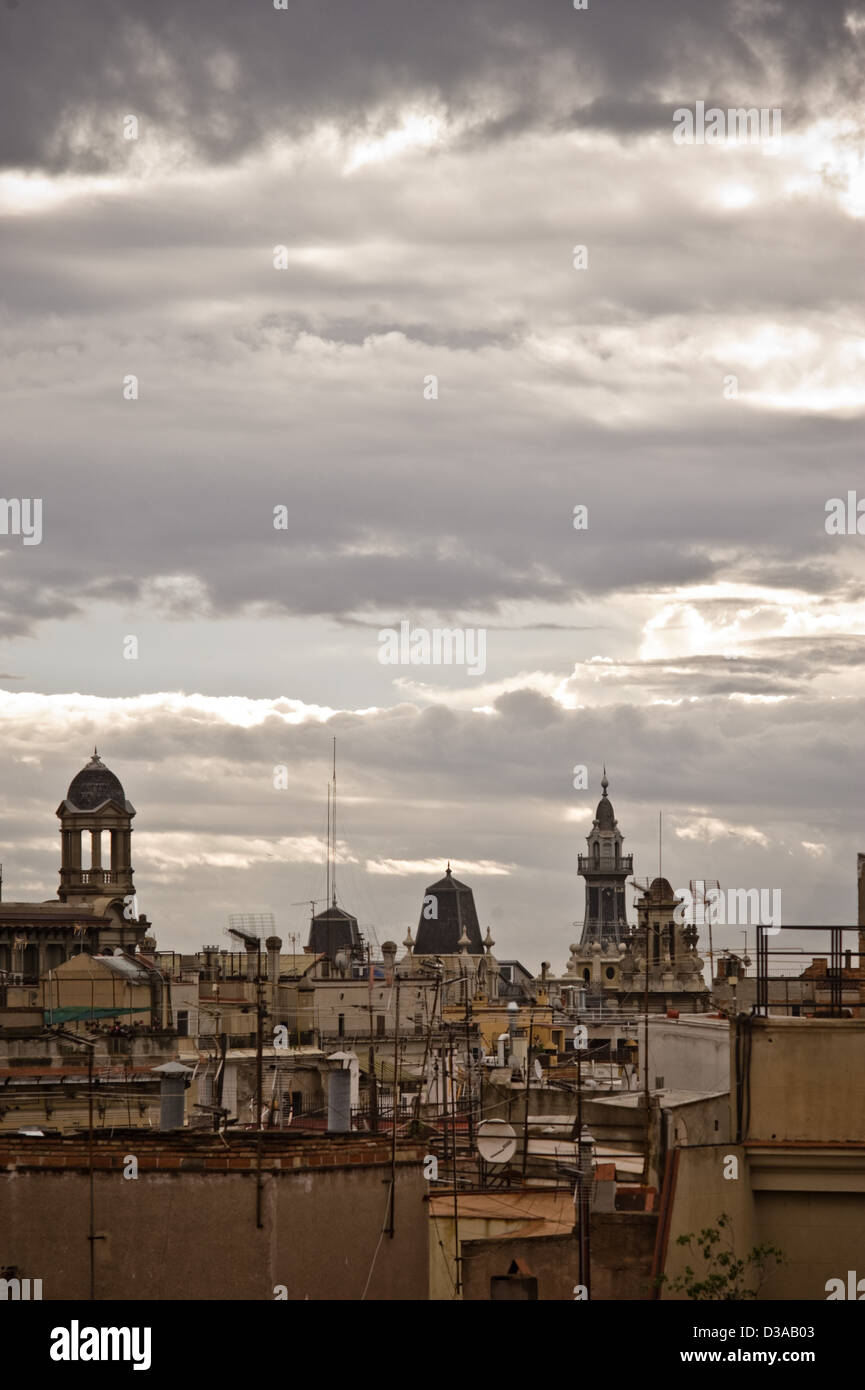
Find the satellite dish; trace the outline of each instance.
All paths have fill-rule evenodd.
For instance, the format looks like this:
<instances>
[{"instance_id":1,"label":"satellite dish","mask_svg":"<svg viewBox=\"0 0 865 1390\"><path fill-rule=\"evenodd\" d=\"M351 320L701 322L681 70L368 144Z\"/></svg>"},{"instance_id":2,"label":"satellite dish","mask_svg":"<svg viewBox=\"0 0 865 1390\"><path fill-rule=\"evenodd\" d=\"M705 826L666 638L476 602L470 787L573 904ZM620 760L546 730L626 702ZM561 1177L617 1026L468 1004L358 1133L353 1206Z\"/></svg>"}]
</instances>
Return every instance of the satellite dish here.
<instances>
[{"instance_id":1,"label":"satellite dish","mask_svg":"<svg viewBox=\"0 0 865 1390\"><path fill-rule=\"evenodd\" d=\"M543 1069L539 1060L537 1057L534 1061L534 1073L537 1080L543 1080Z\"/></svg>"},{"instance_id":2,"label":"satellite dish","mask_svg":"<svg viewBox=\"0 0 865 1390\"><path fill-rule=\"evenodd\" d=\"M494 1164L507 1164L515 1153L517 1144L515 1131L510 1124L501 1120L488 1120L479 1123L477 1137L477 1148L480 1155L486 1162Z\"/></svg>"}]
</instances>

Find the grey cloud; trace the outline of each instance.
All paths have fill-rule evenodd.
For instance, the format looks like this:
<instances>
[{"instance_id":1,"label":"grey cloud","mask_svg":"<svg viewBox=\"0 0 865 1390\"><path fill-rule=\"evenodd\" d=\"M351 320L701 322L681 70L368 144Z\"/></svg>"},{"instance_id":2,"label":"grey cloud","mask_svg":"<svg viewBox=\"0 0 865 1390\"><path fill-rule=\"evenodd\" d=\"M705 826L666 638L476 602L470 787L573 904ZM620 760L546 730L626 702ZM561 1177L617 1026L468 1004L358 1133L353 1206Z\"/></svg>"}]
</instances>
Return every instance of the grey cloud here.
<instances>
[{"instance_id":1,"label":"grey cloud","mask_svg":"<svg viewBox=\"0 0 865 1390\"><path fill-rule=\"evenodd\" d=\"M825 0L819 7L797 0L779 9L748 3L721 7L708 0L684 8L671 0L598 6L583 15L556 0L541 0L528 11L516 0L405 4L405 0L371 0L367 5L295 3L283 14L266 5L237 7L225 0L152 1L147 7L70 0L58 9L26 3L0 13L0 45L6 114L0 126L0 158L5 164L98 169L123 163L120 118L130 112L191 144L203 158L217 162L230 159L279 133L295 134L319 119L359 125L383 105L392 109L408 99L436 100L495 134L488 107L498 103L500 132L549 120L551 105L573 106L573 91L590 86L596 119L641 128L646 120L634 90L657 107L658 91L679 84L685 72L705 90L735 92L767 87L767 73L779 66L799 94L812 85L816 99L824 98L827 76L842 90L850 86L852 36L843 26L844 0ZM609 95L623 93L618 111Z\"/></svg>"}]
</instances>

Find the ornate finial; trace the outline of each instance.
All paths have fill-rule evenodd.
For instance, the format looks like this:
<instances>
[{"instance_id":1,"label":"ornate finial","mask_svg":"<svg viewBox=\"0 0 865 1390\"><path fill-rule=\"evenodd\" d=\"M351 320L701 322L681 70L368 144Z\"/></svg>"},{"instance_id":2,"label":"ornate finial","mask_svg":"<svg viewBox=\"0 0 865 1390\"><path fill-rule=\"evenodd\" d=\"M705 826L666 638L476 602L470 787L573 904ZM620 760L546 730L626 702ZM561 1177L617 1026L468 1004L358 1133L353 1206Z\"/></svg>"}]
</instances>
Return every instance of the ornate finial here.
<instances>
[{"instance_id":1,"label":"ornate finial","mask_svg":"<svg viewBox=\"0 0 865 1390\"><path fill-rule=\"evenodd\" d=\"M446 872L446 876L450 877L452 872L451 869L451 865L449 860L448 862Z\"/></svg>"},{"instance_id":2,"label":"ornate finial","mask_svg":"<svg viewBox=\"0 0 865 1390\"><path fill-rule=\"evenodd\" d=\"M607 790L609 783L606 774L606 769L604 763L603 770L603 775L601 784L603 796L607 796Z\"/></svg>"},{"instance_id":3,"label":"ornate finial","mask_svg":"<svg viewBox=\"0 0 865 1390\"><path fill-rule=\"evenodd\" d=\"M464 928L464 930L457 943L460 948L460 955L468 955L468 949L471 943L469 938Z\"/></svg>"},{"instance_id":4,"label":"ornate finial","mask_svg":"<svg viewBox=\"0 0 865 1390\"><path fill-rule=\"evenodd\" d=\"M406 937L403 943L408 953L410 957L412 954L414 942L412 937L411 928L409 927Z\"/></svg>"}]
</instances>

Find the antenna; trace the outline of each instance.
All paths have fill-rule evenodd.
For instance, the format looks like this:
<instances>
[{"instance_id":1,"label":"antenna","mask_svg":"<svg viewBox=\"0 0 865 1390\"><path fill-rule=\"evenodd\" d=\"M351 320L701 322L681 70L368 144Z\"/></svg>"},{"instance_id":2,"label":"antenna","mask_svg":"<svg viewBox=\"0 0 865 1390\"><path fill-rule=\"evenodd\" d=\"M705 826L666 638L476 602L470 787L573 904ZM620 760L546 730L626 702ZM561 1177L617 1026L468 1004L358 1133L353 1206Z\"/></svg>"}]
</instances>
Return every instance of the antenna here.
<instances>
[{"instance_id":1,"label":"antenna","mask_svg":"<svg viewBox=\"0 0 865 1390\"><path fill-rule=\"evenodd\" d=\"M306 905L310 905L310 912L311 918L314 914L314 908L317 903L327 900L325 899L305 899L293 902L289 905L295 906Z\"/></svg>"},{"instance_id":2,"label":"antenna","mask_svg":"<svg viewBox=\"0 0 865 1390\"><path fill-rule=\"evenodd\" d=\"M330 903L330 892L331 854L330 850L331 834L331 784L328 782L327 795L327 837L326 860L326 890L325 901L327 907Z\"/></svg>"},{"instance_id":3,"label":"antenna","mask_svg":"<svg viewBox=\"0 0 865 1390\"><path fill-rule=\"evenodd\" d=\"M332 905L336 906L335 874L336 870L336 797L337 793L336 770L336 738L334 735L333 742L332 814L332 868L331 873Z\"/></svg>"},{"instance_id":4,"label":"antenna","mask_svg":"<svg viewBox=\"0 0 865 1390\"><path fill-rule=\"evenodd\" d=\"M332 778L328 785L327 842L326 891L326 906L336 906L336 891L335 884L336 862L336 739L334 735L333 742L333 767Z\"/></svg>"},{"instance_id":5,"label":"antenna","mask_svg":"<svg viewBox=\"0 0 865 1390\"><path fill-rule=\"evenodd\" d=\"M229 914L226 934L243 937L252 940L260 940L268 936L275 935L275 916L271 913L244 913L240 914Z\"/></svg>"},{"instance_id":6,"label":"antenna","mask_svg":"<svg viewBox=\"0 0 865 1390\"><path fill-rule=\"evenodd\" d=\"M720 895L720 882L715 879L690 880L690 889L692 908L693 926L706 926L708 930L710 969L710 979L714 985L714 956L712 932L712 920L713 914L708 899L710 894L713 895L713 903L717 902Z\"/></svg>"}]
</instances>

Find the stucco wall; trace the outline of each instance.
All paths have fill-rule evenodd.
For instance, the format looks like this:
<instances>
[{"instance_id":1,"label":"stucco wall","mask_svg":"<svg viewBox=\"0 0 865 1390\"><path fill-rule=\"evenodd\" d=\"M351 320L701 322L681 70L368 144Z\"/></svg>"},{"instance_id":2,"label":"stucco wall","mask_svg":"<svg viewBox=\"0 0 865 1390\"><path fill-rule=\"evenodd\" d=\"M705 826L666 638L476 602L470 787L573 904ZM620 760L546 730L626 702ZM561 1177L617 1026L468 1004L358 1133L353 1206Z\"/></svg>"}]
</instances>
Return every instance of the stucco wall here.
<instances>
[{"instance_id":1,"label":"stucco wall","mask_svg":"<svg viewBox=\"0 0 865 1390\"><path fill-rule=\"evenodd\" d=\"M379 1246L367 1299L426 1300L428 1283L428 1214L420 1155L397 1164L395 1237L379 1240L385 1216L389 1171L384 1144L379 1144L381 1162L371 1162L364 1146L318 1145L319 1166L311 1167L312 1155L301 1158L304 1168L269 1171L264 1160L262 1212L263 1230L255 1227L255 1168L249 1154L227 1159L221 1171L205 1169L206 1157L168 1155L176 1165L159 1170L140 1166L137 1180L123 1179L121 1162L112 1170L95 1172L96 1231L107 1238L96 1242L96 1298L126 1300L272 1300L274 1285L287 1285L289 1299L358 1300ZM84 1299L88 1294L88 1174L85 1167L6 1169L0 1177L0 1266L18 1266L22 1276L43 1279L43 1300ZM137 1150L134 1140L118 1150L117 1158Z\"/></svg>"},{"instance_id":2,"label":"stucco wall","mask_svg":"<svg viewBox=\"0 0 865 1390\"><path fill-rule=\"evenodd\" d=\"M801 1019L773 1017L750 1021L750 1115L743 1139L845 1141L865 1140L865 1109L861 1102L861 1079L865 1066L865 1019Z\"/></svg>"},{"instance_id":3,"label":"stucco wall","mask_svg":"<svg viewBox=\"0 0 865 1390\"><path fill-rule=\"evenodd\" d=\"M681 1273L689 1262L698 1273L704 1268L700 1259L676 1244L677 1236L717 1225L717 1217L724 1211L732 1218L732 1243L737 1255L743 1259L754 1245L769 1243L783 1252L784 1265L768 1264L769 1275L758 1291L759 1300L826 1300L825 1282L831 1278L846 1279L848 1269L857 1271L857 1277L865 1278L865 1260L862 1253L862 1231L865 1214L865 1151L849 1148L768 1146L764 1148L724 1145L680 1150L665 1272L672 1278ZM738 1176L725 1180L724 1171L728 1154L739 1159ZM681 1296L663 1292L662 1297Z\"/></svg>"},{"instance_id":4,"label":"stucco wall","mask_svg":"<svg viewBox=\"0 0 865 1390\"><path fill-rule=\"evenodd\" d=\"M730 1085L729 1023L725 1020L683 1016L676 1020L649 1018L649 1080L651 1089L656 1087L656 1078L663 1078L664 1089L713 1092L725 1090ZM640 1073L642 1077L644 1053L644 1027L641 1019L637 1027Z\"/></svg>"}]
</instances>

